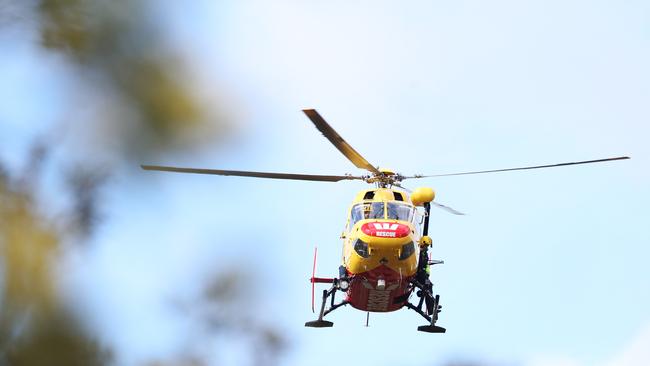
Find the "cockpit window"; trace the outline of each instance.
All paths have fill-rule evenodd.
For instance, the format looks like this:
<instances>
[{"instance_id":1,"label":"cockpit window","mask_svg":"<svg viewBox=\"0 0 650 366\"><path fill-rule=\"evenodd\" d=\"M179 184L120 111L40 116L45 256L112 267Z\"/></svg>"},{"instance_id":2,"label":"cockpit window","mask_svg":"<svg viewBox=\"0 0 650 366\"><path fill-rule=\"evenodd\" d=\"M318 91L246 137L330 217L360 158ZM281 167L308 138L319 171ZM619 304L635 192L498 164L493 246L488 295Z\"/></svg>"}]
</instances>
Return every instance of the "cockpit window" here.
<instances>
[{"instance_id":1,"label":"cockpit window","mask_svg":"<svg viewBox=\"0 0 650 366\"><path fill-rule=\"evenodd\" d=\"M351 218L350 227L352 227L357 221L365 219L384 219L384 202L373 202L371 203L364 203L353 206L351 213Z\"/></svg>"},{"instance_id":2,"label":"cockpit window","mask_svg":"<svg viewBox=\"0 0 650 366\"><path fill-rule=\"evenodd\" d=\"M393 202L389 202L387 205L387 209L388 219L398 220L405 221L411 221L413 214L414 209L412 206L405 204Z\"/></svg>"}]
</instances>

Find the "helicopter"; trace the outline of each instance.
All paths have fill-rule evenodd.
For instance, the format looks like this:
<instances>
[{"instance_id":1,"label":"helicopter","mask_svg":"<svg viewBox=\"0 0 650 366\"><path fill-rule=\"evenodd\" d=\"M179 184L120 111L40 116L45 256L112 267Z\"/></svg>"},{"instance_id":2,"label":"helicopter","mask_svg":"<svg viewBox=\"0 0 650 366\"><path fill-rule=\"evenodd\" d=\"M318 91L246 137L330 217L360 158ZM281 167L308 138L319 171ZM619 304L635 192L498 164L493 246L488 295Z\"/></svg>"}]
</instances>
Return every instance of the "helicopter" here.
<instances>
[{"instance_id":1,"label":"helicopter","mask_svg":"<svg viewBox=\"0 0 650 366\"><path fill-rule=\"evenodd\" d=\"M440 295L434 293L430 273L431 266L445 263L443 261L430 259L429 252L432 246L432 240L428 233L431 207L435 207L456 215L465 215L450 207L434 201L436 192L428 186L410 190L401 185L403 180L548 168L630 159L626 156L555 164L488 170L425 175L404 175L371 164L336 132L314 108L302 110L318 130L355 166L368 172L364 175L323 175L208 169L150 165L140 165L143 170L184 173L326 182L336 182L350 180L360 180L375 186L357 193L348 212L345 228L340 237L343 241L342 262L338 269L338 276L326 278L316 276L317 247L315 249L311 283L312 312L314 309L316 283L330 283L329 289L323 290L318 319L304 323L306 327L320 328L333 326L333 322L323 319L326 315L343 306L349 305L354 308L367 313L366 326L370 312L391 312L405 308L415 311L428 322L423 325L416 330L429 333L445 333L446 329L436 324L441 310ZM343 299L336 302L336 292L343 292Z\"/></svg>"}]
</instances>

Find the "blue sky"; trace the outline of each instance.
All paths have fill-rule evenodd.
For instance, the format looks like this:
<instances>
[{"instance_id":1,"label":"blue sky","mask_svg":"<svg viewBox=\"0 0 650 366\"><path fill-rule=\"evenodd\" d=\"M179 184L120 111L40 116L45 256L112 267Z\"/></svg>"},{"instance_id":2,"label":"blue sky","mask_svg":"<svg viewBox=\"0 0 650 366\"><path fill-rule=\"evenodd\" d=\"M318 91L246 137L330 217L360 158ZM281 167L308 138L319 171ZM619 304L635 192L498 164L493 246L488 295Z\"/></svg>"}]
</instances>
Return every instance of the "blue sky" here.
<instances>
[{"instance_id":1,"label":"blue sky","mask_svg":"<svg viewBox=\"0 0 650 366\"><path fill-rule=\"evenodd\" d=\"M285 182L197 176L155 175L140 183L116 180L107 210L108 222L101 230L93 249L70 258L70 282L80 289L107 342L117 347L121 362L132 364L152 356L172 354L179 348L188 326L168 312L164 302L171 296L191 296L198 280L213 270L227 269L229 261L253 256L252 271L269 314L264 319L283 329L294 344L283 360L286 365L329 365L332 349L338 350L337 358L352 363L438 365L453 359L487 360L488 364L598 366L647 365L650 358L642 345L650 343L649 227L650 185L648 137L650 126L650 4L640 1L477 1L396 3L388 1L246 1L231 3L168 4L169 37L184 49L206 99L217 97L214 85L230 90L231 105L241 119L232 141L225 148L157 163L239 169L334 174L359 172L312 127L300 108L315 108L370 162L404 173L443 173L631 155L631 161L537 171L413 181L407 186L431 185L439 201L469 214L463 218L435 211L431 226L435 257L447 262L432 273L444 307L440 322L449 332L444 335L419 334L415 328L423 322L412 312L371 315L371 328L364 328L365 314L346 307L330 315L336 327L324 330L304 329L303 322L311 319L309 276L314 245L319 246L319 275L334 275L340 259L339 236L351 198L365 185L356 182L328 183ZM10 134L0 134L0 156L16 165L21 145L40 129L39 117L60 113L47 90L39 90L36 109L24 103L32 92L56 78L58 63L24 47L14 46L14 57L1 60L1 78L21 75L22 85L1 84L2 122L8 121ZM237 365L238 352L215 346L216 360ZM37 73L26 72L32 65L43 65ZM282 296L270 292L280 283ZM412 351L426 349L426 359ZM250 233L251 221L260 229Z\"/></svg>"}]
</instances>

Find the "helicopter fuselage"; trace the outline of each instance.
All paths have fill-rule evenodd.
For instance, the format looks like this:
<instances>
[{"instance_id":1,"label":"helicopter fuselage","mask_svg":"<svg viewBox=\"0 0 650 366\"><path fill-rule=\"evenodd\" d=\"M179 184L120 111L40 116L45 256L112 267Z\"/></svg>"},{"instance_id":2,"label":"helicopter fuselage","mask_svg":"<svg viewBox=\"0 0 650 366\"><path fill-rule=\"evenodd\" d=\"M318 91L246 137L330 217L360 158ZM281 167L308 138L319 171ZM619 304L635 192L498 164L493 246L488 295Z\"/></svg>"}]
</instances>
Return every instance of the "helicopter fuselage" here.
<instances>
[{"instance_id":1,"label":"helicopter fuselage","mask_svg":"<svg viewBox=\"0 0 650 366\"><path fill-rule=\"evenodd\" d=\"M399 310L407 300L412 288L410 281L417 272L419 253L419 222L422 216L410 201L406 193L385 188L380 188L359 193L350 210L347 227L343 234L343 263L349 283L349 287L346 293L346 300L354 307L362 311L381 312Z\"/></svg>"}]
</instances>

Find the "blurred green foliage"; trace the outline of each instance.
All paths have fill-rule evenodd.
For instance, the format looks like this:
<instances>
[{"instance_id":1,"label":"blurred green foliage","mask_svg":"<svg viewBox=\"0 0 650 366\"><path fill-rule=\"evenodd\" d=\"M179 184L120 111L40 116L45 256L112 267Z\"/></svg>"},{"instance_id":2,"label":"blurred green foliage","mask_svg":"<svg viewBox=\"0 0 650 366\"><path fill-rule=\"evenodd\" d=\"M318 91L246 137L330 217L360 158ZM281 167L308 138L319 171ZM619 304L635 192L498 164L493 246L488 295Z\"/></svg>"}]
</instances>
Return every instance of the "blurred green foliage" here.
<instances>
[{"instance_id":1,"label":"blurred green foliage","mask_svg":"<svg viewBox=\"0 0 650 366\"><path fill-rule=\"evenodd\" d=\"M109 124L112 128L101 128L102 131L112 131L116 134L105 138L124 140L117 147L126 150L116 152L138 157L147 156L175 149L187 149L201 142L213 143L227 131L227 114L222 105L211 100L209 109L193 90L187 67L182 60L182 52L173 47L166 41L164 23L158 15L159 2L150 1L114 0L110 1L92 0L41 0L37 8L42 46L65 56L76 69L85 85L112 102L111 107L126 111L119 120L104 120L100 114L96 120L83 122L95 124Z\"/></svg>"},{"instance_id":2,"label":"blurred green foliage","mask_svg":"<svg viewBox=\"0 0 650 366\"><path fill-rule=\"evenodd\" d=\"M72 234L76 243L90 242L102 217L103 191L110 189L105 183L115 175L131 172L113 164L134 168L145 159L176 152L185 152L205 143L216 144L227 134L230 126L229 112L219 100L203 101L195 89L183 59L183 52L173 47L165 37L165 20L159 13L160 2L143 0L39 0L17 4L0 2L0 10L11 8L11 22L2 26L9 27L18 19L26 20L20 27L32 27L39 40L35 47L46 50L66 62L65 85L55 85L61 93L69 93L73 102L58 115L52 116L55 139L38 136L31 152L24 153L28 162L24 172L0 170L0 348L0 365L101 365L115 363L114 352L97 341L98 330L87 328L83 320L67 304L75 299L64 298L58 272L60 262L69 250L84 250L68 245ZM250 361L256 364L271 364L285 347L285 340L277 331L258 323L240 310L250 298L251 285L241 279L241 273L215 274L205 285L205 294L185 305L178 315L188 317L200 325L192 344L207 342L216 334L237 334L257 357ZM36 191L46 183L39 173L51 170L70 200L55 220L42 214L53 210L38 201ZM176 359L157 361L151 364L170 365L202 365L210 363L192 347ZM84 152L70 141L88 139L88 130L95 139ZM34 108L39 108L39 90L34 90ZM52 149L64 152L55 157L47 156ZM111 155L113 165L104 164L106 154ZM134 174L124 179L139 179ZM71 138L60 138L61 132Z\"/></svg>"},{"instance_id":3,"label":"blurred green foliage","mask_svg":"<svg viewBox=\"0 0 650 366\"><path fill-rule=\"evenodd\" d=\"M58 294L56 281L55 264L60 255L60 235L55 227L43 217L39 215L30 192L17 189L9 180L7 176L1 176L0 181L0 251L2 258L2 295L0 299L0 364L15 365L104 365L110 358L110 353L93 340L77 320L69 314Z\"/></svg>"}]
</instances>

